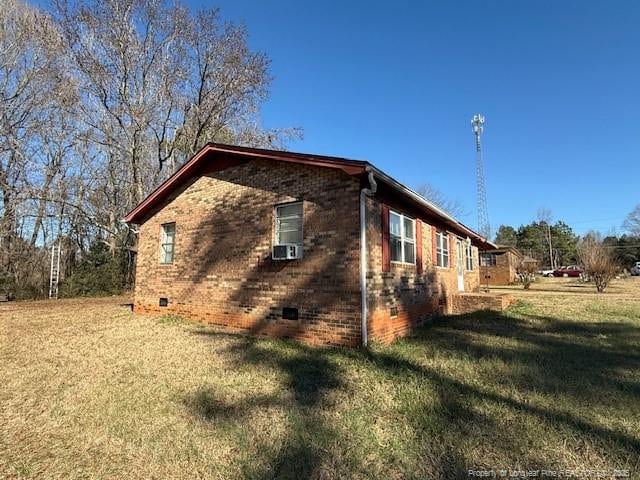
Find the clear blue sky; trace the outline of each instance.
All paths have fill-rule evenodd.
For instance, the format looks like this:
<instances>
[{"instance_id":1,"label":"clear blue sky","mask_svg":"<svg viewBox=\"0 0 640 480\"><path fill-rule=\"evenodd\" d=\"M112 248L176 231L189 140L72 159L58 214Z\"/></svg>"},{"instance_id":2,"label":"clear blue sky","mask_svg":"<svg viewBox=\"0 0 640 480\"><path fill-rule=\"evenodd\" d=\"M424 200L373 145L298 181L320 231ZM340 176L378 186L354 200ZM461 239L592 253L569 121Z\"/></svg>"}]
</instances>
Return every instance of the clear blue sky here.
<instances>
[{"instance_id":1,"label":"clear blue sky","mask_svg":"<svg viewBox=\"0 0 640 480\"><path fill-rule=\"evenodd\" d=\"M273 86L263 116L265 126L303 126L305 139L292 144L290 149L369 160L410 187L427 181L465 205L471 214L461 220L476 225L474 145L469 120L478 111L487 117L484 139L489 216L494 229L501 223L516 225L532 220L541 206L552 210L555 219L567 219L579 233L594 227L605 232L619 226L640 198L640 2L536 1L379 2L216 0L226 18L247 24L252 48L265 52L272 59ZM194 7L207 2L192 0Z\"/></svg>"},{"instance_id":2,"label":"clear blue sky","mask_svg":"<svg viewBox=\"0 0 640 480\"><path fill-rule=\"evenodd\" d=\"M490 1L422 2L218 0L224 18L246 23L252 48L265 52L272 59L273 86L263 116L265 126L303 126L305 138L292 144L290 149L368 160L412 188L426 181L463 203L470 214L461 220L476 225L474 141L469 122L473 113L482 112L486 118L484 144L489 212L492 228L504 223L517 226L533 219L541 206L551 210L555 219L565 219L580 233L594 227L604 232L620 226L625 217L640 200L640 1ZM193 7L207 2L192 0Z\"/></svg>"}]
</instances>

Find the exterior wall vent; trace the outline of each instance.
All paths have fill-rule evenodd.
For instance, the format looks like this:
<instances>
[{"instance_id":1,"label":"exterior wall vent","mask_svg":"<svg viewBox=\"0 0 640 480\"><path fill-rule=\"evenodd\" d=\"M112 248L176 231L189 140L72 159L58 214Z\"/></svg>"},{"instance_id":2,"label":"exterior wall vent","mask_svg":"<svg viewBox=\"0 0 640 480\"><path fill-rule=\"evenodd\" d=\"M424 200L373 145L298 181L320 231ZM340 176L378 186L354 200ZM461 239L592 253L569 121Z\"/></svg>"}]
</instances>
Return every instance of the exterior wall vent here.
<instances>
[{"instance_id":1,"label":"exterior wall vent","mask_svg":"<svg viewBox=\"0 0 640 480\"><path fill-rule=\"evenodd\" d=\"M273 246L272 255L273 260L293 260L302 258L302 249L300 245L294 244L282 244Z\"/></svg>"},{"instance_id":2,"label":"exterior wall vent","mask_svg":"<svg viewBox=\"0 0 640 480\"><path fill-rule=\"evenodd\" d=\"M299 316L298 308L284 307L282 311L282 317L283 319L292 320L298 320Z\"/></svg>"}]
</instances>

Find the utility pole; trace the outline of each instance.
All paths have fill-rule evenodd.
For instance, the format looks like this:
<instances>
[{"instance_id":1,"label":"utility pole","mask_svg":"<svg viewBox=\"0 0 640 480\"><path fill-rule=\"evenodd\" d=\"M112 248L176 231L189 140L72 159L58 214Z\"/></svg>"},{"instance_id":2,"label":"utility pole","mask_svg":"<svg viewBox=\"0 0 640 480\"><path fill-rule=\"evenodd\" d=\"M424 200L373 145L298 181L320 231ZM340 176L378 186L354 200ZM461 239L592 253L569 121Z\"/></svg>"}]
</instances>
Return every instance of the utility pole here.
<instances>
[{"instance_id":1,"label":"utility pole","mask_svg":"<svg viewBox=\"0 0 640 480\"><path fill-rule=\"evenodd\" d=\"M549 222L547 222L548 239L550 262L551 269L555 269L552 246L551 234L551 230Z\"/></svg>"},{"instance_id":2,"label":"utility pole","mask_svg":"<svg viewBox=\"0 0 640 480\"><path fill-rule=\"evenodd\" d=\"M477 114L472 117L471 123L476 142L476 168L477 198L478 232L487 239L490 240L491 230L489 221L486 194L486 190L481 142L481 136L484 126L484 116Z\"/></svg>"}]
</instances>

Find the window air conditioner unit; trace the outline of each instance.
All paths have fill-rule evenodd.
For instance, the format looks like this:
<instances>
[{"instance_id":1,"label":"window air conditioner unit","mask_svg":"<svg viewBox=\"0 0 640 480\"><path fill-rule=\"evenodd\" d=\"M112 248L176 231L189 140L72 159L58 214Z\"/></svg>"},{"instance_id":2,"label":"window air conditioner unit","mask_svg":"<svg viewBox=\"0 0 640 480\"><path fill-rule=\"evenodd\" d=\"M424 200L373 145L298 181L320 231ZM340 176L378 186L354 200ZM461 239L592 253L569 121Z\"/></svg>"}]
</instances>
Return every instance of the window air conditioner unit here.
<instances>
[{"instance_id":1,"label":"window air conditioner unit","mask_svg":"<svg viewBox=\"0 0 640 480\"><path fill-rule=\"evenodd\" d=\"M272 251L272 256L273 260L291 260L298 259L302 258L302 249L300 245L294 244L281 244L279 245L274 245Z\"/></svg>"}]
</instances>

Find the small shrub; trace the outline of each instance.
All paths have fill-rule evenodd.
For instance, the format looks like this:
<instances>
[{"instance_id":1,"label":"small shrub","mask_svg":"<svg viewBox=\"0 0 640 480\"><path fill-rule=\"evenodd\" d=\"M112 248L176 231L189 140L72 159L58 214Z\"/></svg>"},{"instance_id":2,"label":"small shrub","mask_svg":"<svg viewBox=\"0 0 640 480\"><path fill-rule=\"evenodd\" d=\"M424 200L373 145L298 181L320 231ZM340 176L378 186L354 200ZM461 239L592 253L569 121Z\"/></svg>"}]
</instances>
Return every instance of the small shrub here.
<instances>
[{"instance_id":1,"label":"small shrub","mask_svg":"<svg viewBox=\"0 0 640 480\"><path fill-rule=\"evenodd\" d=\"M64 297L110 295L122 293L125 287L125 277L126 261L117 250L114 255L105 243L98 241L91 246L87 255L69 277L61 283L61 292Z\"/></svg>"},{"instance_id":2,"label":"small shrub","mask_svg":"<svg viewBox=\"0 0 640 480\"><path fill-rule=\"evenodd\" d=\"M519 282L523 284L523 288L527 291L535 280L535 275L537 267L537 263L528 261L526 262L524 261L519 264L518 270L518 276Z\"/></svg>"}]
</instances>

